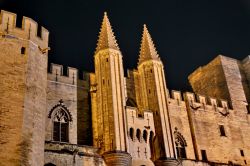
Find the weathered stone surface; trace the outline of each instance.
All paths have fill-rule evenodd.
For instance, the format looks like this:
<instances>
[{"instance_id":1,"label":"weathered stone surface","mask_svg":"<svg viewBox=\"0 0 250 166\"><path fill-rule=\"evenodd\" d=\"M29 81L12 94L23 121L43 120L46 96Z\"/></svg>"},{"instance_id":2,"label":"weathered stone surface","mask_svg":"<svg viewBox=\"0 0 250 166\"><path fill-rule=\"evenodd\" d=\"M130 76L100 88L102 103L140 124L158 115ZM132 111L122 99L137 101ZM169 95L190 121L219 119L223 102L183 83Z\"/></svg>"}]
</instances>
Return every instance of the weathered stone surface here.
<instances>
[{"instance_id":1,"label":"weathered stone surface","mask_svg":"<svg viewBox=\"0 0 250 166\"><path fill-rule=\"evenodd\" d=\"M242 61L223 56L219 56L205 66L199 68L189 76L190 83L197 95L189 92L183 93L176 91L169 92L167 88L163 65L157 53L147 29L144 27L143 43L140 54L141 61L138 65L138 69L128 71L128 77L124 78L122 56L116 41L106 14L105 14L101 32L95 56L95 73L84 72L84 78L80 81L77 69L69 67L65 76L61 65L51 64L51 71L47 74L48 31L42 28L42 38L36 37L37 24L29 18L24 18L23 29L15 28L15 14L2 11L0 29L0 147L0 166L23 165L36 165L52 164L63 166L101 166L110 165L139 166L168 165L199 166L250 165L250 117L248 104L250 100L250 61L249 56ZM69 139L62 141L54 140L54 135L57 131L66 135ZM59 118L63 124L67 122L68 126L64 128L55 126ZM206 158L201 154L203 149L206 153Z\"/></svg>"}]
</instances>

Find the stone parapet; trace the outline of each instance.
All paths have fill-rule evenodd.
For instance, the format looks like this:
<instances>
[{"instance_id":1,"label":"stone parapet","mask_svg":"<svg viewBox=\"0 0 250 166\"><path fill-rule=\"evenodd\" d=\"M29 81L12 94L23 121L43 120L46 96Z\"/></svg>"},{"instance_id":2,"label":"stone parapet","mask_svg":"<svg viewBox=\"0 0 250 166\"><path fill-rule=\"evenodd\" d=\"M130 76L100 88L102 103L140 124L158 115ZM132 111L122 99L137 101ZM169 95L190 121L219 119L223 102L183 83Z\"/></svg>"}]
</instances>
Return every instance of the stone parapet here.
<instances>
[{"instance_id":1,"label":"stone parapet","mask_svg":"<svg viewBox=\"0 0 250 166\"><path fill-rule=\"evenodd\" d=\"M45 49L48 45L49 36L49 32L44 28L42 26L41 30L38 31L38 26L37 22L36 22L30 18L26 17L23 17L22 24L23 25L19 28L16 24L17 18L16 14L2 10L1 9L0 18L0 35L7 36L11 35L11 36L19 38L26 40L29 40L38 45L42 48L40 49Z\"/></svg>"}]
</instances>

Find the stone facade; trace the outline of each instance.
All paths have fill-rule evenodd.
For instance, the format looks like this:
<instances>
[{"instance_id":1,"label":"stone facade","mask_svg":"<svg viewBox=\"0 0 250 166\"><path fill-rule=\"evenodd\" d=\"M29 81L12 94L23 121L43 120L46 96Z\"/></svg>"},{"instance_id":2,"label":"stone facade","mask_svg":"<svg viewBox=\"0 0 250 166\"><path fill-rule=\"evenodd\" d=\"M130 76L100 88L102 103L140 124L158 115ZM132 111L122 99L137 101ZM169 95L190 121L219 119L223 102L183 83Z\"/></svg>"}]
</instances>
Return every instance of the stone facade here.
<instances>
[{"instance_id":1,"label":"stone facade","mask_svg":"<svg viewBox=\"0 0 250 166\"><path fill-rule=\"evenodd\" d=\"M242 165L250 165L250 113L248 104L250 99L250 56L241 61L220 55L205 66L199 68L189 76L190 83L195 93L174 91L169 91L167 87L163 64L153 42L146 25L144 25L137 69L128 70L128 76L124 78L123 58L110 24L107 14L105 13L94 57L95 65L95 72L91 73L84 72L83 79L79 79L78 69L67 67L67 74L64 74L63 65L51 64L48 71L47 67L48 36L48 31L42 28L41 37L37 37L37 23L24 16L22 29L15 26L16 15L5 11L1 11L0 20L0 113L0 166L22 165L93 166L151 166L155 165L170 166L181 165L185 166Z\"/></svg>"}]
</instances>

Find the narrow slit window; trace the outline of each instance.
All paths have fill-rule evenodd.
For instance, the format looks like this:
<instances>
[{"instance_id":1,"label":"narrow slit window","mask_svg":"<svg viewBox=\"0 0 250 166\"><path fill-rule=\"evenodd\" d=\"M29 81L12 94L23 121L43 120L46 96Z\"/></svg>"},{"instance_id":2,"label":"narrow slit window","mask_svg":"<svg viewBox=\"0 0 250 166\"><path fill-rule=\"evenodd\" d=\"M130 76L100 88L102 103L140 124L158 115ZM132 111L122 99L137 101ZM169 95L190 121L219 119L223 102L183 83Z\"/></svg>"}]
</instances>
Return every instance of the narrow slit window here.
<instances>
[{"instance_id":1,"label":"narrow slit window","mask_svg":"<svg viewBox=\"0 0 250 166\"><path fill-rule=\"evenodd\" d=\"M201 150L202 160L204 161L208 161L207 157L206 150Z\"/></svg>"},{"instance_id":2,"label":"narrow slit window","mask_svg":"<svg viewBox=\"0 0 250 166\"><path fill-rule=\"evenodd\" d=\"M23 47L21 49L21 54L24 55L26 51L26 49L27 48Z\"/></svg>"},{"instance_id":3,"label":"narrow slit window","mask_svg":"<svg viewBox=\"0 0 250 166\"><path fill-rule=\"evenodd\" d=\"M221 136L226 136L225 130L223 125L219 125L220 135Z\"/></svg>"},{"instance_id":4,"label":"narrow slit window","mask_svg":"<svg viewBox=\"0 0 250 166\"><path fill-rule=\"evenodd\" d=\"M242 157L246 156L244 155L244 151L242 150L240 150L240 153Z\"/></svg>"}]
</instances>

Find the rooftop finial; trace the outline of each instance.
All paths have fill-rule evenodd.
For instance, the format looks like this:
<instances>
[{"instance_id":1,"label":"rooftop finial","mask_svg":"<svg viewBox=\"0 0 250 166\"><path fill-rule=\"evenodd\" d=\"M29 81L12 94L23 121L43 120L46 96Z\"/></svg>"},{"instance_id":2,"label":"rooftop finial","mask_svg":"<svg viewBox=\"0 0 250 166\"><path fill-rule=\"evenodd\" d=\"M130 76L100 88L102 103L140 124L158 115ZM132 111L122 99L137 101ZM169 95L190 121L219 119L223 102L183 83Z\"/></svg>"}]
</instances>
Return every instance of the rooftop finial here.
<instances>
[{"instance_id":1,"label":"rooftop finial","mask_svg":"<svg viewBox=\"0 0 250 166\"><path fill-rule=\"evenodd\" d=\"M152 39L147 28L146 24L144 24L143 27L143 33L141 43L139 59L139 64L143 61L151 59L160 60L159 56L157 52Z\"/></svg>"},{"instance_id":2,"label":"rooftop finial","mask_svg":"<svg viewBox=\"0 0 250 166\"><path fill-rule=\"evenodd\" d=\"M119 47L116 41L114 34L112 30L112 28L107 15L107 12L104 12L104 15L101 28L99 35L99 37L95 53L96 53L101 50L103 49L110 48L114 49L119 50Z\"/></svg>"}]
</instances>

